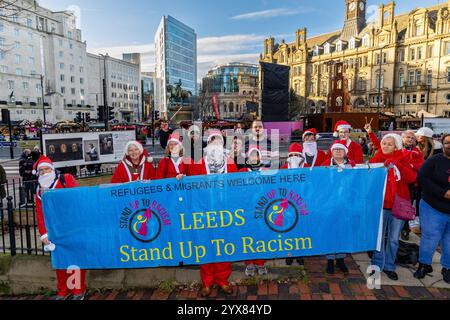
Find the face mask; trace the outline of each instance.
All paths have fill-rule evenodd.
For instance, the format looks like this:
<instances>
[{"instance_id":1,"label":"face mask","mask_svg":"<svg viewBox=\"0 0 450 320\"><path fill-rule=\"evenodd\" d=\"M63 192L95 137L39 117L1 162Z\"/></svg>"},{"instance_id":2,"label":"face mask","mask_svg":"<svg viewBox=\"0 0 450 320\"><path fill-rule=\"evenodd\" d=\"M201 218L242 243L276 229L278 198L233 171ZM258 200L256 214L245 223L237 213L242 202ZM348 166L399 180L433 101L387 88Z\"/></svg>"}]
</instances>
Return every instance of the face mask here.
<instances>
[{"instance_id":1,"label":"face mask","mask_svg":"<svg viewBox=\"0 0 450 320\"><path fill-rule=\"evenodd\" d=\"M181 150L180 146L179 145L172 147L171 156L173 158L179 158Z\"/></svg>"},{"instance_id":2,"label":"face mask","mask_svg":"<svg viewBox=\"0 0 450 320\"><path fill-rule=\"evenodd\" d=\"M225 154L223 146L216 144L210 144L206 149L206 157L208 164L209 167L212 173L217 173L221 172L224 168L225 164Z\"/></svg>"},{"instance_id":3,"label":"face mask","mask_svg":"<svg viewBox=\"0 0 450 320\"><path fill-rule=\"evenodd\" d=\"M304 152L310 156L314 156L316 155L318 150L317 144L318 143L314 142L303 143Z\"/></svg>"},{"instance_id":4,"label":"face mask","mask_svg":"<svg viewBox=\"0 0 450 320\"><path fill-rule=\"evenodd\" d=\"M50 172L52 173L48 173L39 177L39 182L40 186L46 189L50 188L56 179L56 175L55 171Z\"/></svg>"},{"instance_id":5,"label":"face mask","mask_svg":"<svg viewBox=\"0 0 450 320\"><path fill-rule=\"evenodd\" d=\"M294 168L292 169L300 168L303 163L304 163L304 159L298 156L293 156L295 157L289 157L287 161L289 165L289 168Z\"/></svg>"}]
</instances>

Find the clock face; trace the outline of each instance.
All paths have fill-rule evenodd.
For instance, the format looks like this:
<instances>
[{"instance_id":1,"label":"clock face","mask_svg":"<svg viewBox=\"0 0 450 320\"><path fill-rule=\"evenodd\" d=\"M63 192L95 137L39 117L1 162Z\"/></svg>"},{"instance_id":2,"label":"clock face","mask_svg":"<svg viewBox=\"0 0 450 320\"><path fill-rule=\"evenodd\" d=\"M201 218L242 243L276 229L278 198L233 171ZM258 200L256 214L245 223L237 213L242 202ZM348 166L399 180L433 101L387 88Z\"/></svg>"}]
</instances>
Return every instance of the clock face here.
<instances>
[{"instance_id":1,"label":"clock face","mask_svg":"<svg viewBox=\"0 0 450 320\"><path fill-rule=\"evenodd\" d=\"M365 7L365 4L362 2L360 2L359 5L361 11L364 11Z\"/></svg>"},{"instance_id":2,"label":"clock face","mask_svg":"<svg viewBox=\"0 0 450 320\"><path fill-rule=\"evenodd\" d=\"M349 7L349 11L351 12L355 10L356 6L354 2L350 4Z\"/></svg>"}]
</instances>

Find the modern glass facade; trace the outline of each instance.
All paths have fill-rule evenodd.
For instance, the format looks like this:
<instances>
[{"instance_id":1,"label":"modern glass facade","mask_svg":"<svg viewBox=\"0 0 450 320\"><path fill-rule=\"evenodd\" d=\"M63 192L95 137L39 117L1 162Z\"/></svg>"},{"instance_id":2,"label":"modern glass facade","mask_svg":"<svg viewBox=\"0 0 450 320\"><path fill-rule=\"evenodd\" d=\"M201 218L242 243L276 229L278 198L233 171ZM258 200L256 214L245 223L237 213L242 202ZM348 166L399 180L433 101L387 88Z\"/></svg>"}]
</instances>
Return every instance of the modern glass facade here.
<instances>
[{"instance_id":1,"label":"modern glass facade","mask_svg":"<svg viewBox=\"0 0 450 320\"><path fill-rule=\"evenodd\" d=\"M259 69L257 65L238 63L230 63L230 64L219 66L210 71L203 81L203 86L208 88L208 92L225 93L239 93L241 84L242 85L253 87L257 87L258 83Z\"/></svg>"},{"instance_id":2,"label":"modern glass facade","mask_svg":"<svg viewBox=\"0 0 450 320\"><path fill-rule=\"evenodd\" d=\"M167 85L176 85L181 80L183 89L191 92L193 96L197 95L197 36L194 30L186 25L170 16L162 18L161 24L155 37L156 51L156 100L157 108L163 112L167 112L169 102L167 98Z\"/></svg>"}]
</instances>

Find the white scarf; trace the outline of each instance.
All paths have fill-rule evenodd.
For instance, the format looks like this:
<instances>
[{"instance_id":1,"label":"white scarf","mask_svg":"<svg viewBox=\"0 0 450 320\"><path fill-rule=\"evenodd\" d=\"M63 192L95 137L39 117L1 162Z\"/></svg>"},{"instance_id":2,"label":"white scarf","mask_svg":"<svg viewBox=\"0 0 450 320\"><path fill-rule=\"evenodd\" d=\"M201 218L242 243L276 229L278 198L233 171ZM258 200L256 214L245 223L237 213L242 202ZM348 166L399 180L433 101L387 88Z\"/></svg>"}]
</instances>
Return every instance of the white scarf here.
<instances>
[{"instance_id":1,"label":"white scarf","mask_svg":"<svg viewBox=\"0 0 450 320\"><path fill-rule=\"evenodd\" d=\"M316 142L311 142L307 143L304 143L303 146L305 155L306 154L310 156L315 156L318 152L318 147Z\"/></svg>"},{"instance_id":2,"label":"white scarf","mask_svg":"<svg viewBox=\"0 0 450 320\"><path fill-rule=\"evenodd\" d=\"M293 156L295 157L289 157L287 161L289 169L294 169L303 168L305 163L304 159L298 156Z\"/></svg>"},{"instance_id":3,"label":"white scarf","mask_svg":"<svg viewBox=\"0 0 450 320\"><path fill-rule=\"evenodd\" d=\"M225 151L222 145L212 144L206 147L205 150L206 154L205 159L206 169L208 174L218 174L227 173L227 164Z\"/></svg>"},{"instance_id":4,"label":"white scarf","mask_svg":"<svg viewBox=\"0 0 450 320\"><path fill-rule=\"evenodd\" d=\"M40 186L44 189L48 189L55 183L56 179L56 174L54 170L52 170L51 173L39 176L39 177L38 181Z\"/></svg>"}]
</instances>

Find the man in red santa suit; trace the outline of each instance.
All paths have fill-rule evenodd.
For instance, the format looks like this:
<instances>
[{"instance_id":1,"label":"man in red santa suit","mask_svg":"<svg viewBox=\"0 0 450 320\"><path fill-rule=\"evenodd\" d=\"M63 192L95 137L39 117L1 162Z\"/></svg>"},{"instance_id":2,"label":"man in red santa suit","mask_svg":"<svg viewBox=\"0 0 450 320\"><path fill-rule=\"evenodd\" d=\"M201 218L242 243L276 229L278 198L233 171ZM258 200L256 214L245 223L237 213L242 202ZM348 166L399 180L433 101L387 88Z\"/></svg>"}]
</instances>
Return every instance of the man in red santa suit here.
<instances>
[{"instance_id":1,"label":"man in red santa suit","mask_svg":"<svg viewBox=\"0 0 450 320\"><path fill-rule=\"evenodd\" d=\"M345 141L348 149L348 159L353 161L357 164L364 164L364 156L362 147L360 144L355 142L350 139L350 135L352 130L352 126L348 122L344 121L338 121L335 126L335 137L339 138L340 141ZM328 158L331 158L331 149L328 153Z\"/></svg>"},{"instance_id":2,"label":"man in red santa suit","mask_svg":"<svg viewBox=\"0 0 450 320\"><path fill-rule=\"evenodd\" d=\"M189 175L208 175L234 173L238 171L235 163L226 156L226 151L224 147L224 139L220 131L216 130L211 130L208 134L208 144L205 150L203 159L189 170ZM232 267L231 263L227 262L225 263L216 263L201 265L200 268L200 275L203 283L203 287L199 294L202 297L207 297L211 295L212 291L212 286L217 285L227 294L232 294L233 291L228 280L232 272Z\"/></svg>"},{"instance_id":3,"label":"man in red santa suit","mask_svg":"<svg viewBox=\"0 0 450 320\"><path fill-rule=\"evenodd\" d=\"M127 183L137 181L151 180L155 178L156 174L155 169L153 163L153 159L149 155L147 151L140 142L136 141L131 141L127 143L125 150L125 155L123 160L116 169L112 178L111 183L114 184L123 183Z\"/></svg>"},{"instance_id":4,"label":"man in red santa suit","mask_svg":"<svg viewBox=\"0 0 450 320\"><path fill-rule=\"evenodd\" d=\"M241 169L239 172L258 172L265 171L270 170L266 167L262 161L262 155L261 151L257 148L251 148L248 153L247 158L246 168ZM266 260L251 260L245 262L246 266L246 270L245 272L246 276L250 277L254 277L258 272L258 275L263 276L268 274L268 270L266 266L265 267Z\"/></svg>"},{"instance_id":5,"label":"man in red santa suit","mask_svg":"<svg viewBox=\"0 0 450 320\"><path fill-rule=\"evenodd\" d=\"M41 240L45 246L46 251L51 251L55 250L55 244L52 243L48 236L45 221L45 217L42 206L42 194L48 190L56 189L73 188L77 187L78 185L75 179L72 175L68 174L63 175L56 172L55 168L51 160L45 156L41 156L34 166L34 173L38 175L38 185L36 193L36 213L39 232L41 235ZM56 300L66 300L72 295L71 300L84 300L86 290L85 279L86 272L83 270L56 270L57 280L57 292ZM69 288L69 278L77 277L76 272L79 272L79 278L76 282L75 288Z\"/></svg>"},{"instance_id":6,"label":"man in red santa suit","mask_svg":"<svg viewBox=\"0 0 450 320\"><path fill-rule=\"evenodd\" d=\"M180 181L187 172L187 167L189 164L185 161L183 151L183 146L181 140L181 138L178 134L174 133L169 137L167 148L166 146L165 155L166 157L161 160L158 165L156 172L156 179L163 179L176 178Z\"/></svg>"},{"instance_id":7,"label":"man in red santa suit","mask_svg":"<svg viewBox=\"0 0 450 320\"><path fill-rule=\"evenodd\" d=\"M306 130L303 134L303 155L309 167L313 168L319 166L327 159L327 155L323 151L318 149L317 139L318 137L317 130L313 128Z\"/></svg>"}]
</instances>

